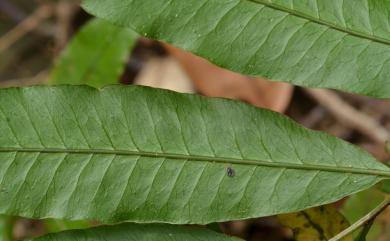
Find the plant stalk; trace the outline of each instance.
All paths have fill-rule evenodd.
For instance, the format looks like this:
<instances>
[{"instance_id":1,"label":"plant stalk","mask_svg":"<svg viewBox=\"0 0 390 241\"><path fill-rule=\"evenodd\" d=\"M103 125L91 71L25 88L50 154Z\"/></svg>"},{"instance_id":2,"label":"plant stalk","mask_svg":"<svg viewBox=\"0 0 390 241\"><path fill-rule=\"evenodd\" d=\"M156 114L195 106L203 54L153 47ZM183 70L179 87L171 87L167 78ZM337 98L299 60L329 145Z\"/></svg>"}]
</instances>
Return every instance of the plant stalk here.
<instances>
[{"instance_id":1,"label":"plant stalk","mask_svg":"<svg viewBox=\"0 0 390 241\"><path fill-rule=\"evenodd\" d=\"M386 196L385 200L374 209L362 218L340 233L334 237L329 240L330 241L337 241L341 240L355 231L359 228L368 223L375 218L390 205L390 197Z\"/></svg>"},{"instance_id":2,"label":"plant stalk","mask_svg":"<svg viewBox=\"0 0 390 241\"><path fill-rule=\"evenodd\" d=\"M375 220L375 218L373 218L373 219L366 223L363 228L356 240L357 241L366 241L366 240L368 233L370 230Z\"/></svg>"}]
</instances>

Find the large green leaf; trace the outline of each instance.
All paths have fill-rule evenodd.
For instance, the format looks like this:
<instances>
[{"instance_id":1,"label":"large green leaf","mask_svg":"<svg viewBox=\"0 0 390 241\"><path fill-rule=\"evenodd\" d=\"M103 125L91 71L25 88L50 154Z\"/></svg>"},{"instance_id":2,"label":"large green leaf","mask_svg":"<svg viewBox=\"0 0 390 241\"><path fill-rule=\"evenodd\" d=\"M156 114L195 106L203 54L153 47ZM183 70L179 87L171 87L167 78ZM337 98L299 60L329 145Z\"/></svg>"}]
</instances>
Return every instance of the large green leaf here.
<instances>
[{"instance_id":1,"label":"large green leaf","mask_svg":"<svg viewBox=\"0 0 390 241\"><path fill-rule=\"evenodd\" d=\"M94 19L85 25L76 35L62 53L53 70L49 79L49 83L54 84L87 84L94 87L100 87L105 85L119 83L119 78L129 57L130 51L138 38L137 34L129 29L124 29L116 26L106 21L99 19Z\"/></svg>"},{"instance_id":2,"label":"large green leaf","mask_svg":"<svg viewBox=\"0 0 390 241\"><path fill-rule=\"evenodd\" d=\"M249 75L259 75L273 80L289 82L298 85L317 87L328 87L378 97L390 97L390 1L384 0L240 0L84 0L83 7L93 14L121 25L127 26L148 37L165 41L200 55L223 67Z\"/></svg>"},{"instance_id":3,"label":"large green leaf","mask_svg":"<svg viewBox=\"0 0 390 241\"><path fill-rule=\"evenodd\" d=\"M99 90L87 87L64 86L60 87L44 87L16 88L0 90L0 213L38 218L49 217L64 219L91 219L109 223L129 220L139 222L205 223L262 216L295 211L334 201L368 187L390 175L389 168L377 162L367 153L345 142L328 135L304 129L289 119L277 113L260 109L235 101L184 94L144 87L128 86L112 86Z\"/></svg>"},{"instance_id":4,"label":"large green leaf","mask_svg":"<svg viewBox=\"0 0 390 241\"><path fill-rule=\"evenodd\" d=\"M54 241L58 240L63 241L123 241L130 241L240 241L241 239L226 236L204 228L199 228L157 224L153 225L129 224L121 224L121 225L93 228L89 229L68 231L62 233L52 234L32 240L35 241Z\"/></svg>"}]
</instances>

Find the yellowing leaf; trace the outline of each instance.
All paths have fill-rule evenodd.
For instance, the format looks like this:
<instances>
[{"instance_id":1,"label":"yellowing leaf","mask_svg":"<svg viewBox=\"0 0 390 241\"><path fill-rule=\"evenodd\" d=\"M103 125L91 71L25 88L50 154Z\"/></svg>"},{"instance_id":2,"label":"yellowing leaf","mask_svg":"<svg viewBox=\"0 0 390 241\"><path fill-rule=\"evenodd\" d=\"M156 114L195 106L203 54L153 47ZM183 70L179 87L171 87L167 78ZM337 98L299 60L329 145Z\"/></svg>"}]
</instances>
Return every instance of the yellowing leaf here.
<instances>
[{"instance_id":1,"label":"yellowing leaf","mask_svg":"<svg viewBox=\"0 0 390 241\"><path fill-rule=\"evenodd\" d=\"M277 217L281 224L290 228L293 230L296 241L325 241L331 238L339 233L345 229L349 226L348 222L343 215L338 212L335 208L330 205L326 205L328 206L324 206L313 208L299 212L287 214L279 215ZM342 240L344 241L352 241L352 237L350 236Z\"/></svg>"}]
</instances>

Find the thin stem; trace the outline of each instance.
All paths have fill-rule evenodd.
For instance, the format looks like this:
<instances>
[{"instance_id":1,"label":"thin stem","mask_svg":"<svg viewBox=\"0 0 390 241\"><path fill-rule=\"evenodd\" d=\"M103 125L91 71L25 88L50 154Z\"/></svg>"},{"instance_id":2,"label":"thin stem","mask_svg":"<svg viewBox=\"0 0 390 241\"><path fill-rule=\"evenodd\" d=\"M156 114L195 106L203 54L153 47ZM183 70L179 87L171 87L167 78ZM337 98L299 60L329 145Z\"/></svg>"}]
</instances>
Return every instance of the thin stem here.
<instances>
[{"instance_id":1,"label":"thin stem","mask_svg":"<svg viewBox=\"0 0 390 241\"><path fill-rule=\"evenodd\" d=\"M386 197L384 201L371 211L365 216L337 235L329 240L330 241L337 241L341 240L359 228L368 223L373 219L374 219L383 211L390 205L390 197Z\"/></svg>"},{"instance_id":2,"label":"thin stem","mask_svg":"<svg viewBox=\"0 0 390 241\"><path fill-rule=\"evenodd\" d=\"M371 228L375 220L375 218L372 219L364 225L364 226L357 239L355 240L358 241L366 241L366 239L367 235Z\"/></svg>"}]
</instances>

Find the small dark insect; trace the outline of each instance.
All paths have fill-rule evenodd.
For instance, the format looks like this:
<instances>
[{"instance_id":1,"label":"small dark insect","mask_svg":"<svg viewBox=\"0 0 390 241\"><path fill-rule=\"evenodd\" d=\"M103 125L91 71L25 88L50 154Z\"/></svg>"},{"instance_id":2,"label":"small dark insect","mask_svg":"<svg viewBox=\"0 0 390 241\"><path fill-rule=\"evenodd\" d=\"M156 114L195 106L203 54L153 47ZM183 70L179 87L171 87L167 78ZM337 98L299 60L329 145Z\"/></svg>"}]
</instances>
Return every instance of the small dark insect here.
<instances>
[{"instance_id":1,"label":"small dark insect","mask_svg":"<svg viewBox=\"0 0 390 241\"><path fill-rule=\"evenodd\" d=\"M228 167L227 170L227 176L230 177L234 177L235 176L235 172L234 169L233 169L230 167Z\"/></svg>"}]
</instances>

